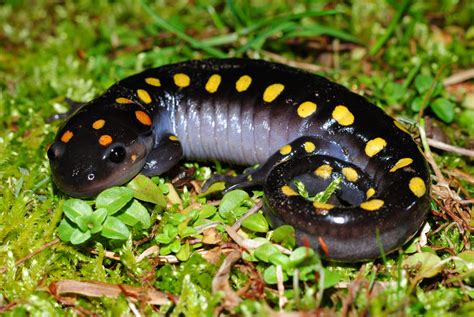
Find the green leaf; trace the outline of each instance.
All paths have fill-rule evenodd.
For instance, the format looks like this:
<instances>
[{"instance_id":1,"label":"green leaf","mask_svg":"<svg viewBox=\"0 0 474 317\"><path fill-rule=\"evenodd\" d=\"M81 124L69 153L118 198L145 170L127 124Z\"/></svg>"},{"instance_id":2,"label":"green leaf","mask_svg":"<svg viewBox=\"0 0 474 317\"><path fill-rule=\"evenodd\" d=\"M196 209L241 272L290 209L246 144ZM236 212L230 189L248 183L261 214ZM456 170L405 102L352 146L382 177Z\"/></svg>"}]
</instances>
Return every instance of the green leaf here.
<instances>
[{"instance_id":1,"label":"green leaf","mask_svg":"<svg viewBox=\"0 0 474 317\"><path fill-rule=\"evenodd\" d=\"M249 199L249 197L248 193L242 190L238 189L237 190L233 190L225 194L222 199L219 208L219 212L223 218L227 218L231 216L232 211L238 207L240 207L243 203Z\"/></svg>"},{"instance_id":2,"label":"green leaf","mask_svg":"<svg viewBox=\"0 0 474 317\"><path fill-rule=\"evenodd\" d=\"M73 198L75 199L67 199L63 205L63 210L66 217L75 223L76 223L78 217L80 217L86 215L86 216L92 214L92 207L82 200Z\"/></svg>"},{"instance_id":3,"label":"green leaf","mask_svg":"<svg viewBox=\"0 0 474 317\"><path fill-rule=\"evenodd\" d=\"M278 248L270 243L266 243L262 245L255 249L254 256L261 260L265 262L269 262L269 259L272 255L280 253L279 252Z\"/></svg>"},{"instance_id":4,"label":"green leaf","mask_svg":"<svg viewBox=\"0 0 474 317\"><path fill-rule=\"evenodd\" d=\"M130 188L124 187L112 187L102 192L97 196L96 203L96 208L103 208L107 209L108 215L113 215L125 206L133 197L133 192Z\"/></svg>"},{"instance_id":5,"label":"green leaf","mask_svg":"<svg viewBox=\"0 0 474 317\"><path fill-rule=\"evenodd\" d=\"M209 205L203 205L201 209L199 214L199 218L203 219L210 218L217 213L217 209L215 206Z\"/></svg>"},{"instance_id":6,"label":"green leaf","mask_svg":"<svg viewBox=\"0 0 474 317\"><path fill-rule=\"evenodd\" d=\"M162 244L167 244L174 240L177 237L178 233L178 229L174 226L170 224L166 224L163 229L163 233L159 234L155 237L155 241Z\"/></svg>"},{"instance_id":7,"label":"green leaf","mask_svg":"<svg viewBox=\"0 0 474 317\"><path fill-rule=\"evenodd\" d=\"M418 270L418 275L422 278L430 278L438 274L442 270L442 266L437 264L441 263L441 259L435 254L428 252L424 252L420 253L417 253L406 258L403 262L404 266L416 267Z\"/></svg>"},{"instance_id":8,"label":"green leaf","mask_svg":"<svg viewBox=\"0 0 474 317\"><path fill-rule=\"evenodd\" d=\"M292 266L296 266L304 261L309 258L313 257L314 255L314 250L310 248L306 247L299 247L293 251L290 255L290 261Z\"/></svg>"},{"instance_id":9,"label":"green leaf","mask_svg":"<svg viewBox=\"0 0 474 317\"><path fill-rule=\"evenodd\" d=\"M141 203L134 199L132 203L123 213L121 213L116 217L126 224L130 226L134 226L139 222L141 228L146 229L151 226L151 218L147 210Z\"/></svg>"},{"instance_id":10,"label":"green leaf","mask_svg":"<svg viewBox=\"0 0 474 317\"><path fill-rule=\"evenodd\" d=\"M419 97L414 98L412 102L411 103L411 110L415 112L418 112L421 108L425 98L417 96Z\"/></svg>"},{"instance_id":11,"label":"green leaf","mask_svg":"<svg viewBox=\"0 0 474 317\"><path fill-rule=\"evenodd\" d=\"M284 254L278 252L273 254L269 257L269 262L272 264L277 265L281 265L284 270L288 269L290 266L290 261L288 256Z\"/></svg>"},{"instance_id":12,"label":"green leaf","mask_svg":"<svg viewBox=\"0 0 474 317\"><path fill-rule=\"evenodd\" d=\"M288 225L284 225L279 227L274 230L271 236L271 240L277 243L281 243L284 246L288 248L292 248L294 247L296 243L295 234L295 230L292 226Z\"/></svg>"},{"instance_id":13,"label":"green leaf","mask_svg":"<svg viewBox=\"0 0 474 317\"><path fill-rule=\"evenodd\" d=\"M58 233L59 237L62 241L69 242L71 239L71 237L75 229L67 220L68 219L62 219L59 226L58 227Z\"/></svg>"},{"instance_id":14,"label":"green leaf","mask_svg":"<svg viewBox=\"0 0 474 317\"><path fill-rule=\"evenodd\" d=\"M403 85L393 82L389 82L385 85L384 89L384 93L386 97L387 100L392 104L396 103L400 101L405 97L407 92L405 87Z\"/></svg>"},{"instance_id":15,"label":"green leaf","mask_svg":"<svg viewBox=\"0 0 474 317\"><path fill-rule=\"evenodd\" d=\"M104 208L100 208L93 212L92 217L92 221L96 227L94 228L96 229L91 229L92 234L93 233L96 233L102 229L102 224L105 220L107 216L107 210Z\"/></svg>"},{"instance_id":16,"label":"green leaf","mask_svg":"<svg viewBox=\"0 0 474 317\"><path fill-rule=\"evenodd\" d=\"M89 229L88 225L90 221L91 216L89 215L83 215L81 216L76 218L76 223L81 231L84 232L88 231Z\"/></svg>"},{"instance_id":17,"label":"green leaf","mask_svg":"<svg viewBox=\"0 0 474 317\"><path fill-rule=\"evenodd\" d=\"M461 126L465 129L466 129L469 134L474 135L474 110L468 109L463 111L462 111L460 115L457 118L457 120Z\"/></svg>"},{"instance_id":18,"label":"green leaf","mask_svg":"<svg viewBox=\"0 0 474 317\"><path fill-rule=\"evenodd\" d=\"M186 227L179 231L179 234L182 239L183 238L193 235L197 234L197 230L192 227Z\"/></svg>"},{"instance_id":19,"label":"green leaf","mask_svg":"<svg viewBox=\"0 0 474 317\"><path fill-rule=\"evenodd\" d=\"M331 271L327 269L329 268L324 268L324 288L326 289L331 287L335 285L341 280L341 276L339 272L335 271Z\"/></svg>"},{"instance_id":20,"label":"green leaf","mask_svg":"<svg viewBox=\"0 0 474 317\"><path fill-rule=\"evenodd\" d=\"M428 75L419 74L415 79L415 86L417 90L421 95L428 91L433 83L434 80L432 76Z\"/></svg>"},{"instance_id":21,"label":"green leaf","mask_svg":"<svg viewBox=\"0 0 474 317\"><path fill-rule=\"evenodd\" d=\"M266 269L265 270L263 274L264 280L267 284L276 284L277 282L276 266L274 265L272 265ZM287 281L288 280L288 276L282 269L283 281Z\"/></svg>"},{"instance_id":22,"label":"green leaf","mask_svg":"<svg viewBox=\"0 0 474 317\"><path fill-rule=\"evenodd\" d=\"M243 221L242 222L242 227L251 230L255 232L259 232L264 233L268 231L269 230L269 226L267 221L263 215L259 213L257 213L250 216Z\"/></svg>"},{"instance_id":23,"label":"green leaf","mask_svg":"<svg viewBox=\"0 0 474 317\"><path fill-rule=\"evenodd\" d=\"M467 250L460 253L456 256L462 260L455 259L454 262L458 271L459 272L468 271L469 269L473 270L474 268L474 250Z\"/></svg>"},{"instance_id":24,"label":"green leaf","mask_svg":"<svg viewBox=\"0 0 474 317\"><path fill-rule=\"evenodd\" d=\"M453 121L455 114L454 107L455 109L455 104L452 102L446 99L442 98L438 98L431 104L431 108L436 115L442 120L447 123L449 123Z\"/></svg>"},{"instance_id":25,"label":"green leaf","mask_svg":"<svg viewBox=\"0 0 474 317\"><path fill-rule=\"evenodd\" d=\"M176 255L177 258L181 261L185 261L189 259L191 252L191 248L188 242L187 242L183 245L182 245L179 251Z\"/></svg>"},{"instance_id":26,"label":"green leaf","mask_svg":"<svg viewBox=\"0 0 474 317\"><path fill-rule=\"evenodd\" d=\"M81 244L86 241L91 237L91 233L90 231L82 232L82 231L78 229L74 229L74 230L71 236L70 242L75 245Z\"/></svg>"},{"instance_id":27,"label":"green leaf","mask_svg":"<svg viewBox=\"0 0 474 317\"><path fill-rule=\"evenodd\" d=\"M137 199L155 204L163 208L166 207L166 201L162 191L158 185L154 183L151 179L145 176L140 174L127 184L128 188L133 189L134 193L134 197Z\"/></svg>"},{"instance_id":28,"label":"green leaf","mask_svg":"<svg viewBox=\"0 0 474 317\"><path fill-rule=\"evenodd\" d=\"M199 197L203 197L216 192L220 192L224 190L225 188L225 182L215 182L208 188L206 192L203 192L199 194Z\"/></svg>"},{"instance_id":29,"label":"green leaf","mask_svg":"<svg viewBox=\"0 0 474 317\"><path fill-rule=\"evenodd\" d=\"M130 232L126 225L121 221L115 217L111 216L108 216L104 222L101 234L103 236L110 239L122 240L126 240L129 236Z\"/></svg>"},{"instance_id":30,"label":"green leaf","mask_svg":"<svg viewBox=\"0 0 474 317\"><path fill-rule=\"evenodd\" d=\"M170 245L170 248L172 252L176 253L179 252L182 246L181 245L181 241L178 239L174 240Z\"/></svg>"}]
</instances>

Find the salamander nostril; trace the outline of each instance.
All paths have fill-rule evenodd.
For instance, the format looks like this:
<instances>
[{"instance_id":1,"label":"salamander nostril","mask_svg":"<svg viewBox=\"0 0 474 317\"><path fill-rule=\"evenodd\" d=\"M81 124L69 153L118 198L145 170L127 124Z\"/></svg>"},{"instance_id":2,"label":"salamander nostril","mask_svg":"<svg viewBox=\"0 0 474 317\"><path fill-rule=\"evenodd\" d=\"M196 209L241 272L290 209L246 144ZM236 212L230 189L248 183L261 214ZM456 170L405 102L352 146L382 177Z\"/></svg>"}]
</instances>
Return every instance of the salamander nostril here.
<instances>
[{"instance_id":1,"label":"salamander nostril","mask_svg":"<svg viewBox=\"0 0 474 317\"><path fill-rule=\"evenodd\" d=\"M87 179L90 181L94 180L95 176L95 174L93 173L91 173L87 175Z\"/></svg>"}]
</instances>

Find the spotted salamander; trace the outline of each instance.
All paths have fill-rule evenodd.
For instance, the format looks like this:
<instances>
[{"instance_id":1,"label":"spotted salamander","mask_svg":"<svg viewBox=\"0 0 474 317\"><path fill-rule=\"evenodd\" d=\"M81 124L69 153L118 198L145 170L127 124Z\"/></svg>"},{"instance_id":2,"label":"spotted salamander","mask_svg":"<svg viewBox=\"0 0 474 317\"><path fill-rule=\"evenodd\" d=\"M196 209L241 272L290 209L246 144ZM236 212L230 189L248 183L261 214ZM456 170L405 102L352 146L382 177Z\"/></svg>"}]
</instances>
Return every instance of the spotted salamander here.
<instances>
[{"instance_id":1,"label":"spotted salamander","mask_svg":"<svg viewBox=\"0 0 474 317\"><path fill-rule=\"evenodd\" d=\"M106 188L125 183L138 174L159 175L167 171L181 159L216 160L245 165L260 164L238 176L214 176L210 182L225 181L231 188L263 185L265 197L264 209L274 225L290 224L295 227L298 243L309 245L326 258L339 261L357 261L375 258L398 248L414 235L423 222L429 209L429 174L426 162L418 147L401 124L359 95L320 76L279 64L257 60L237 59L212 59L174 64L147 70L122 80L112 86L102 95L83 105L64 122L48 152L53 179L59 189L72 196L91 197ZM310 195L323 191L336 177L341 180L340 186L326 203L314 202L299 195L294 181L301 181Z\"/></svg>"}]
</instances>

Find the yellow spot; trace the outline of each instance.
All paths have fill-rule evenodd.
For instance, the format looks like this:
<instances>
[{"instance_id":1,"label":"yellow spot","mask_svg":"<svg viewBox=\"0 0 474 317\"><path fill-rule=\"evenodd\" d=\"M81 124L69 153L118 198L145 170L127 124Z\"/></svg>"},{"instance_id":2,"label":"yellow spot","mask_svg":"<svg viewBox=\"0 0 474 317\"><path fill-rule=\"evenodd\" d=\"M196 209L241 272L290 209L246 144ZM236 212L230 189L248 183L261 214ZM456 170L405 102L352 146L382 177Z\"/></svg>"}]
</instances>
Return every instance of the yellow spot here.
<instances>
[{"instance_id":1,"label":"yellow spot","mask_svg":"<svg viewBox=\"0 0 474 317\"><path fill-rule=\"evenodd\" d=\"M310 153L314 151L316 147L314 143L308 141L304 143L304 148L307 153Z\"/></svg>"},{"instance_id":2,"label":"yellow spot","mask_svg":"<svg viewBox=\"0 0 474 317\"><path fill-rule=\"evenodd\" d=\"M361 203L360 206L361 208L370 211L374 211L379 209L384 205L384 201L379 199L374 199Z\"/></svg>"},{"instance_id":3,"label":"yellow spot","mask_svg":"<svg viewBox=\"0 0 474 317\"><path fill-rule=\"evenodd\" d=\"M409 187L413 194L418 197L422 197L426 192L426 187L424 182L421 178L417 177L413 177L410 181L409 183Z\"/></svg>"},{"instance_id":4,"label":"yellow spot","mask_svg":"<svg viewBox=\"0 0 474 317\"><path fill-rule=\"evenodd\" d=\"M342 169L342 173L349 182L356 182L358 179L358 174L356 170L350 167L346 167Z\"/></svg>"},{"instance_id":5,"label":"yellow spot","mask_svg":"<svg viewBox=\"0 0 474 317\"><path fill-rule=\"evenodd\" d=\"M324 209L329 210L335 207L334 205L326 203L319 202L315 201L314 203L313 201L313 206L318 209Z\"/></svg>"},{"instance_id":6,"label":"yellow spot","mask_svg":"<svg viewBox=\"0 0 474 317\"><path fill-rule=\"evenodd\" d=\"M414 161L410 158L401 158L390 170L390 172L394 172L399 169L407 166L411 164Z\"/></svg>"},{"instance_id":7,"label":"yellow spot","mask_svg":"<svg viewBox=\"0 0 474 317\"><path fill-rule=\"evenodd\" d=\"M169 140L174 141L178 141L178 140L177 136L173 135L171 135L170 137L169 135Z\"/></svg>"},{"instance_id":8,"label":"yellow spot","mask_svg":"<svg viewBox=\"0 0 474 317\"><path fill-rule=\"evenodd\" d=\"M137 155L136 154L132 154L131 156L131 160L134 162L137 158Z\"/></svg>"},{"instance_id":9,"label":"yellow spot","mask_svg":"<svg viewBox=\"0 0 474 317\"><path fill-rule=\"evenodd\" d=\"M135 111L135 115L138 121L144 125L151 126L152 122L150 117L148 114L143 111L137 110L139 111Z\"/></svg>"},{"instance_id":10,"label":"yellow spot","mask_svg":"<svg viewBox=\"0 0 474 317\"><path fill-rule=\"evenodd\" d=\"M190 78L188 75L181 73L178 73L173 76L174 81L175 85L182 88L186 87L190 85Z\"/></svg>"},{"instance_id":11,"label":"yellow spot","mask_svg":"<svg viewBox=\"0 0 474 317\"><path fill-rule=\"evenodd\" d=\"M134 102L129 99L123 97L119 97L118 99L117 97L115 101L120 104L130 104Z\"/></svg>"},{"instance_id":12,"label":"yellow spot","mask_svg":"<svg viewBox=\"0 0 474 317\"><path fill-rule=\"evenodd\" d=\"M372 157L378 153L383 149L384 149L387 144L385 140L379 137L376 138L367 142L365 149L365 153L370 157Z\"/></svg>"},{"instance_id":13,"label":"yellow spot","mask_svg":"<svg viewBox=\"0 0 474 317\"><path fill-rule=\"evenodd\" d=\"M269 86L265 89L263 96L263 100L266 102L271 102L275 100L280 94L284 89L284 85L280 84L281 83L277 83Z\"/></svg>"},{"instance_id":14,"label":"yellow spot","mask_svg":"<svg viewBox=\"0 0 474 317\"><path fill-rule=\"evenodd\" d=\"M316 111L317 107L318 106L314 103L309 101L306 101L304 102L298 106L297 113L299 117L304 118L305 118L311 115Z\"/></svg>"},{"instance_id":15,"label":"yellow spot","mask_svg":"<svg viewBox=\"0 0 474 317\"><path fill-rule=\"evenodd\" d=\"M106 146L112 143L112 137L109 135L102 135L99 139L99 144L103 146Z\"/></svg>"},{"instance_id":16,"label":"yellow spot","mask_svg":"<svg viewBox=\"0 0 474 317\"><path fill-rule=\"evenodd\" d=\"M371 198L376 192L374 188L369 188L366 193L367 199Z\"/></svg>"},{"instance_id":17,"label":"yellow spot","mask_svg":"<svg viewBox=\"0 0 474 317\"><path fill-rule=\"evenodd\" d=\"M395 120L394 121L394 125L401 130L406 133L410 133L409 132L399 121Z\"/></svg>"},{"instance_id":18,"label":"yellow spot","mask_svg":"<svg viewBox=\"0 0 474 317\"><path fill-rule=\"evenodd\" d=\"M290 186L286 185L285 185L281 187L281 191L282 191L284 195L289 196L298 196L298 193L293 190Z\"/></svg>"},{"instance_id":19,"label":"yellow spot","mask_svg":"<svg viewBox=\"0 0 474 317\"><path fill-rule=\"evenodd\" d=\"M213 74L208 80L206 84L205 89L210 93L215 93L217 90L221 82L221 76L217 74Z\"/></svg>"},{"instance_id":20,"label":"yellow spot","mask_svg":"<svg viewBox=\"0 0 474 317\"><path fill-rule=\"evenodd\" d=\"M354 123L354 115L350 112L348 108L342 105L337 105L339 106L336 106L332 113L332 115L333 119L337 121L340 125L347 126L348 126Z\"/></svg>"},{"instance_id":21,"label":"yellow spot","mask_svg":"<svg viewBox=\"0 0 474 317\"><path fill-rule=\"evenodd\" d=\"M151 77L149 77L145 79L145 82L150 85L152 86L159 87L161 86L161 83L159 79L157 78Z\"/></svg>"},{"instance_id":22,"label":"yellow spot","mask_svg":"<svg viewBox=\"0 0 474 317\"><path fill-rule=\"evenodd\" d=\"M68 143L73 136L73 132L69 130L68 130L66 131L65 131L61 137L61 141L65 143Z\"/></svg>"},{"instance_id":23,"label":"yellow spot","mask_svg":"<svg viewBox=\"0 0 474 317\"><path fill-rule=\"evenodd\" d=\"M105 120L101 119L94 121L92 125L93 129L97 130L102 128L105 124Z\"/></svg>"},{"instance_id":24,"label":"yellow spot","mask_svg":"<svg viewBox=\"0 0 474 317\"><path fill-rule=\"evenodd\" d=\"M140 89L138 89L137 92L138 97L145 103L147 104L151 103L152 100L149 94L146 90Z\"/></svg>"},{"instance_id":25,"label":"yellow spot","mask_svg":"<svg viewBox=\"0 0 474 317\"><path fill-rule=\"evenodd\" d=\"M237 91L240 92L246 91L250 85L252 81L252 79L251 77L247 75L242 75L237 81L235 86Z\"/></svg>"},{"instance_id":26,"label":"yellow spot","mask_svg":"<svg viewBox=\"0 0 474 317\"><path fill-rule=\"evenodd\" d=\"M286 155L290 153L292 151L292 147L290 145L286 145L282 147L281 146L280 150L279 150L282 155Z\"/></svg>"},{"instance_id":27,"label":"yellow spot","mask_svg":"<svg viewBox=\"0 0 474 317\"><path fill-rule=\"evenodd\" d=\"M329 165L325 164L320 166L315 170L315 174L320 177L324 179L328 179L331 175L332 171L332 167Z\"/></svg>"}]
</instances>

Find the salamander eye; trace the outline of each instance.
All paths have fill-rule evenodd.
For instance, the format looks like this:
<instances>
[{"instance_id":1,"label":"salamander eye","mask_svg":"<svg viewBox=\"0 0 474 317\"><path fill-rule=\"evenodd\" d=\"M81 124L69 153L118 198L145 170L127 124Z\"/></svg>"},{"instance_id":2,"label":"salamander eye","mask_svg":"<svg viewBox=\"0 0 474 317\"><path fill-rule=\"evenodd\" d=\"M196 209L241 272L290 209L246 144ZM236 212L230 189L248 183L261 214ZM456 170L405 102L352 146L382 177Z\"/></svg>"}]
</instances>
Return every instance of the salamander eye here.
<instances>
[{"instance_id":1,"label":"salamander eye","mask_svg":"<svg viewBox=\"0 0 474 317\"><path fill-rule=\"evenodd\" d=\"M116 147L111 149L110 152L109 157L110 161L114 162L115 163L120 163L125 159L126 151L124 147L122 146L118 146Z\"/></svg>"}]
</instances>

